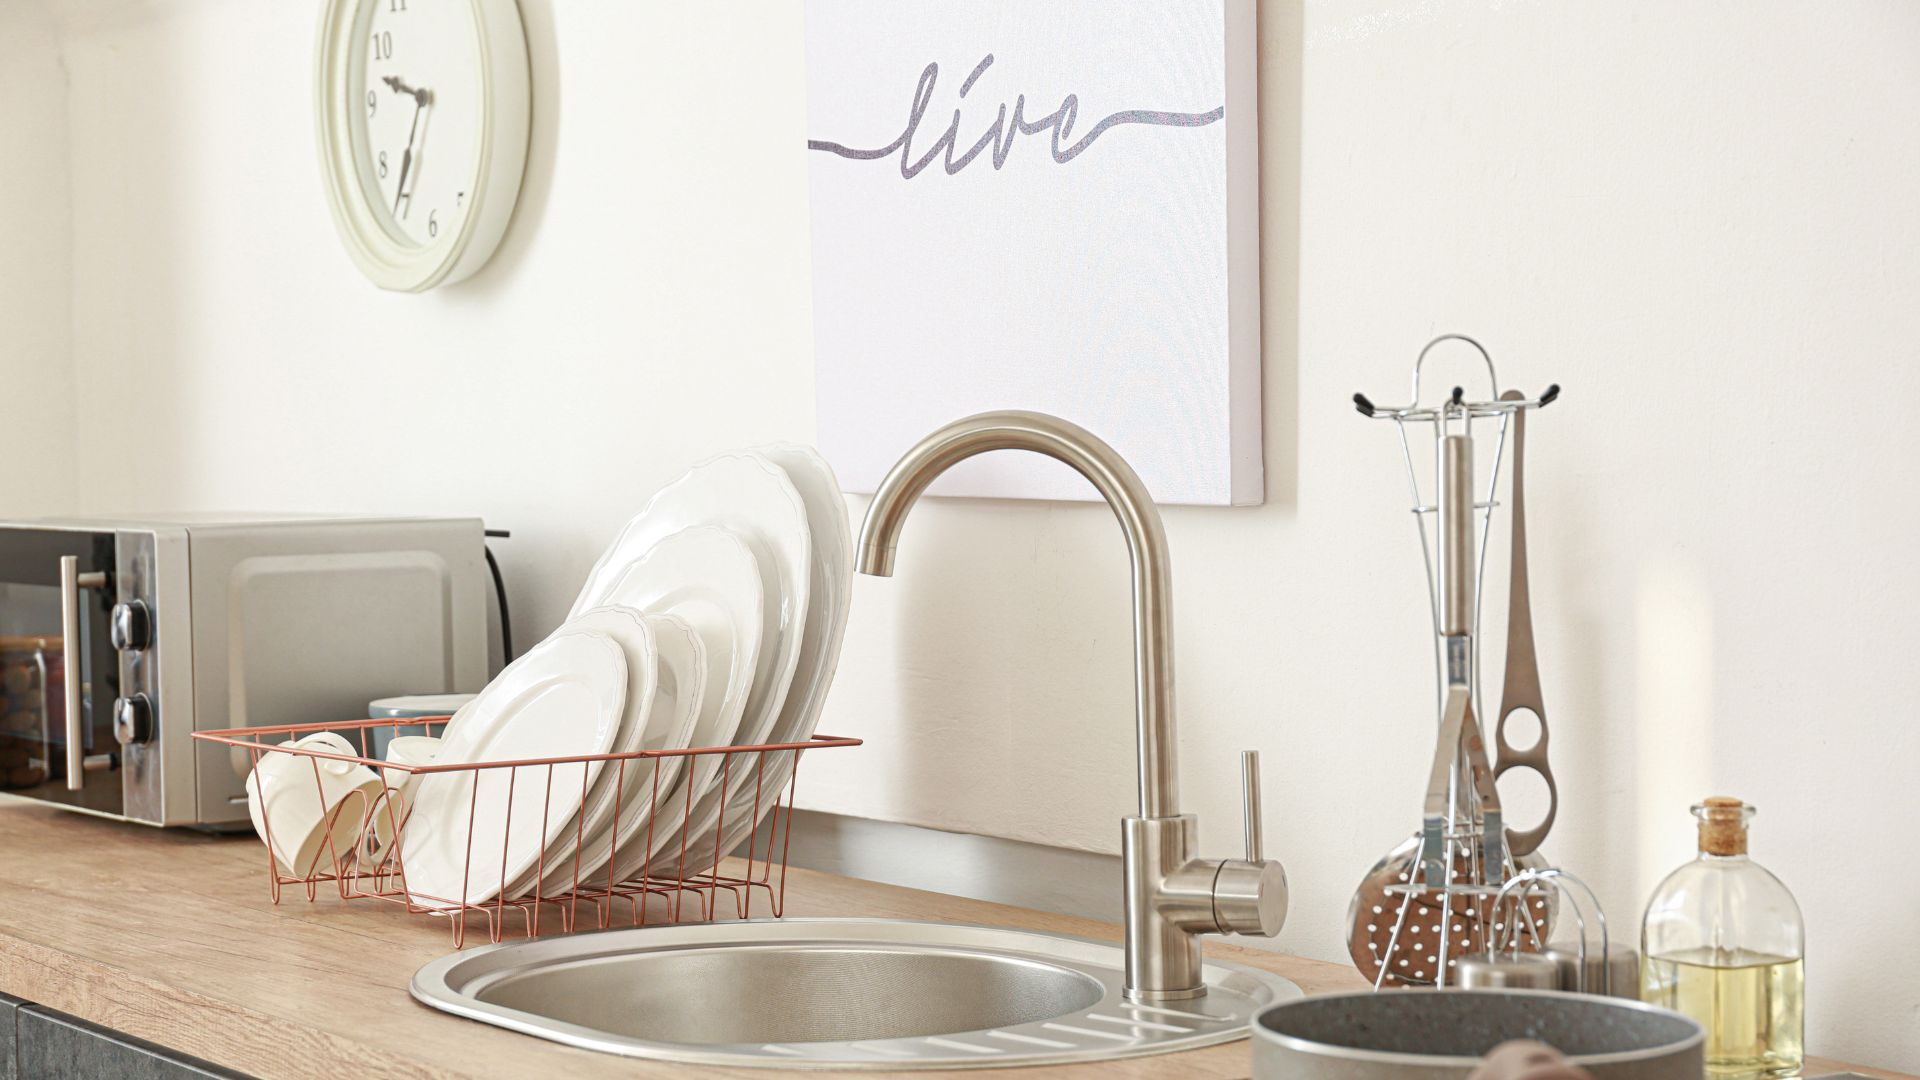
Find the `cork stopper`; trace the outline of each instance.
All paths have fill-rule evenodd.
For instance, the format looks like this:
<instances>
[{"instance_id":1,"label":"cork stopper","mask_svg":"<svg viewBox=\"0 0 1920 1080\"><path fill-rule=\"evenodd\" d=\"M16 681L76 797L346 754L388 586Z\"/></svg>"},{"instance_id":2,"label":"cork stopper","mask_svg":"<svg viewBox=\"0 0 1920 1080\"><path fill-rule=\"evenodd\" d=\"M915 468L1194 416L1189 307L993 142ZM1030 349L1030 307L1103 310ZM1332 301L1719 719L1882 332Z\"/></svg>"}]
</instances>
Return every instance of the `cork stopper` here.
<instances>
[{"instance_id":1,"label":"cork stopper","mask_svg":"<svg viewBox=\"0 0 1920 1080\"><path fill-rule=\"evenodd\" d=\"M1698 844L1701 854L1720 856L1746 855L1748 849L1748 823L1756 811L1738 798L1717 796L1708 798L1703 803L1693 807L1692 811L1699 820Z\"/></svg>"}]
</instances>

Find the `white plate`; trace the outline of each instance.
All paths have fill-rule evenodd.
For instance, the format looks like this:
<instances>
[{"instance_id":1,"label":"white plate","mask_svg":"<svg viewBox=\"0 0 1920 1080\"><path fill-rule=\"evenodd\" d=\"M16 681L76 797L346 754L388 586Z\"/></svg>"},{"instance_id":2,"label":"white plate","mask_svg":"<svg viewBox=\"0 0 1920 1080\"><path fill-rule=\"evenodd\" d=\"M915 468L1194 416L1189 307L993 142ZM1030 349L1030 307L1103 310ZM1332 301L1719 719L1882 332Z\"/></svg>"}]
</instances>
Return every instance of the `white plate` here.
<instances>
[{"instance_id":1,"label":"white plate","mask_svg":"<svg viewBox=\"0 0 1920 1080\"><path fill-rule=\"evenodd\" d=\"M613 799L585 826L576 875L570 846L561 862L550 860L544 887L549 896L585 883L643 828L652 815L657 799L671 791L688 758L675 756L663 758L641 758L611 764L601 777L610 789L619 784L617 833ZM650 628L658 675L644 736L628 751L682 749L689 746L702 709L709 674L704 642L688 621L672 614L657 613L640 616ZM635 614L631 608L602 608L591 609L582 619L603 611ZM724 695L726 673L723 667L715 695Z\"/></svg>"},{"instance_id":2,"label":"white plate","mask_svg":"<svg viewBox=\"0 0 1920 1080\"><path fill-rule=\"evenodd\" d=\"M550 789L543 769L495 769L423 774L400 848L409 897L423 907L442 907L447 902L482 903L498 895L504 883L517 878L570 822L599 765L590 762L584 770L553 768ZM626 691L626 663L620 646L603 634L586 631L555 634L507 667L447 724L437 765L605 754L618 729Z\"/></svg>"},{"instance_id":3,"label":"white plate","mask_svg":"<svg viewBox=\"0 0 1920 1080\"><path fill-rule=\"evenodd\" d=\"M839 660L849 611L853 568L853 543L846 502L830 465L814 448L795 444L776 444L756 450L784 470L805 503L812 544L809 602L801 651L794 682L768 743L803 742L813 736ZM772 754L763 777L746 776L727 802L721 852L732 852L774 807L795 766L795 752Z\"/></svg>"},{"instance_id":4,"label":"white plate","mask_svg":"<svg viewBox=\"0 0 1920 1080\"><path fill-rule=\"evenodd\" d=\"M619 725L607 753L631 753L642 749L656 703L659 666L655 630L641 613L629 608L610 606L592 609L567 621L557 633L588 631L603 634L621 648L626 667L626 687ZM578 806L585 809L550 842L544 854L509 886L507 896L515 898L529 891L543 873L547 882L570 879L580 839L613 816L621 777L620 762L596 763L595 775ZM585 763L563 766L561 770L579 772ZM646 762L626 762L626 772Z\"/></svg>"},{"instance_id":5,"label":"white plate","mask_svg":"<svg viewBox=\"0 0 1920 1080\"><path fill-rule=\"evenodd\" d=\"M744 541L725 528L700 525L665 538L621 574L609 590L613 602L643 610L673 614L691 624L705 647L708 676L689 746L730 745L745 713L762 644L764 600L756 561ZM694 800L720 771L720 755L692 756L673 785L662 785L653 840L661 842L688 813L690 790ZM645 865L648 853L642 818L627 824L627 835L620 838L614 874L621 880Z\"/></svg>"},{"instance_id":6,"label":"white plate","mask_svg":"<svg viewBox=\"0 0 1920 1080\"><path fill-rule=\"evenodd\" d=\"M446 715L450 716L471 701L475 695L470 693L443 693L445 694L408 695L378 699L370 702L368 708L370 718L407 718Z\"/></svg>"},{"instance_id":7,"label":"white plate","mask_svg":"<svg viewBox=\"0 0 1920 1080\"><path fill-rule=\"evenodd\" d=\"M754 452L731 452L706 460L657 493L601 558L575 606L577 611L603 601L612 569L628 563L659 540L687 525L717 523L737 533L756 557L765 594L761 651L746 712L734 739L735 746L764 742L778 721L798 663L807 612L812 542L803 501L782 468ZM698 794L687 836L692 839L705 833L720 814L722 792L711 788ZM726 765L730 790L740 770ZM656 838L670 848L679 845L676 837Z\"/></svg>"}]
</instances>

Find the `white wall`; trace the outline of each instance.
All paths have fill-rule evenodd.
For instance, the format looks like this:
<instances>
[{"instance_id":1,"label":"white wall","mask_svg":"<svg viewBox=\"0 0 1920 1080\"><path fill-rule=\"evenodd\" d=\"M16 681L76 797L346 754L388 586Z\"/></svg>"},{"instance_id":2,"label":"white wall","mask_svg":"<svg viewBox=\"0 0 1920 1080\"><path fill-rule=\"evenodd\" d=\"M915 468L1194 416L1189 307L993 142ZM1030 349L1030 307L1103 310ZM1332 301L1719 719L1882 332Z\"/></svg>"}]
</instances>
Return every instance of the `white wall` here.
<instances>
[{"instance_id":1,"label":"white wall","mask_svg":"<svg viewBox=\"0 0 1920 1080\"><path fill-rule=\"evenodd\" d=\"M74 400L71 349L72 244L66 70L61 62L56 16L39 0L8 0L0 5L0 266L0 517L30 517L68 509L73 501L75 472L71 449Z\"/></svg>"},{"instance_id":2,"label":"white wall","mask_svg":"<svg viewBox=\"0 0 1920 1080\"><path fill-rule=\"evenodd\" d=\"M1216 853L1238 849L1234 751L1266 752L1268 846L1290 864L1295 906L1282 946L1337 957L1347 894L1373 859L1413 828L1432 729L1426 617L1394 437L1347 407L1354 389L1398 400L1414 349L1441 330L1481 334L1514 383L1567 389L1532 429L1533 595L1564 809L1549 851L1600 887L1617 926L1632 926L1656 877L1690 852L1689 801L1722 790L1760 804L1754 850L1797 890L1811 930L1811 1048L1920 1070L1920 871L1909 857L1920 767L1920 576L1912 569L1920 434L1902 406L1920 390L1920 8L1900 3L1525 3L1496 0L1332 0L1261 5L1268 506L1251 510L1172 510L1185 798ZM495 263L470 283L421 297L381 294L360 280L333 238L314 156L309 78L314 5L221 0L100 6L70 0L73 366L88 425L77 432L77 489L87 507L230 506L476 512L518 534L502 548L523 639L552 628L599 547L655 486L710 450L813 433L800 5L523 1L537 81L535 137L522 208ZM869 738L868 748L807 759L801 801L816 808L1112 852L1133 790L1124 547L1104 510L1067 504L931 503L914 514L894 580L864 580L826 728ZM106 416L134 418L134 445L98 438Z\"/></svg>"}]
</instances>

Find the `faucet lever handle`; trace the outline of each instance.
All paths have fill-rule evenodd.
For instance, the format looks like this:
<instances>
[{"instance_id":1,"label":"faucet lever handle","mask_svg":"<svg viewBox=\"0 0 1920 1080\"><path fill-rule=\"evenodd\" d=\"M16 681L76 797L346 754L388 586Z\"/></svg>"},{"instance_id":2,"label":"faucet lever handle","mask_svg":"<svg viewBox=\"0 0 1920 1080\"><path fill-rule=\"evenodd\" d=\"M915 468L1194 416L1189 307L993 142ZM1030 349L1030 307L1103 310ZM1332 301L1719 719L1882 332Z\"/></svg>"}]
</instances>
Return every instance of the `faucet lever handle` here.
<instances>
[{"instance_id":1,"label":"faucet lever handle","mask_svg":"<svg viewBox=\"0 0 1920 1080\"><path fill-rule=\"evenodd\" d=\"M1262 811L1259 772L1259 752L1255 750L1242 750L1241 755L1243 799L1243 824L1247 862L1256 863L1263 862L1262 821Z\"/></svg>"},{"instance_id":2,"label":"faucet lever handle","mask_svg":"<svg viewBox=\"0 0 1920 1080\"><path fill-rule=\"evenodd\" d=\"M1243 808L1246 860L1226 860L1215 864L1212 892L1214 923L1219 932L1273 936L1282 929L1288 908L1288 888L1284 868L1277 862L1268 862L1263 855L1261 801L1258 751L1248 750L1241 752Z\"/></svg>"}]
</instances>

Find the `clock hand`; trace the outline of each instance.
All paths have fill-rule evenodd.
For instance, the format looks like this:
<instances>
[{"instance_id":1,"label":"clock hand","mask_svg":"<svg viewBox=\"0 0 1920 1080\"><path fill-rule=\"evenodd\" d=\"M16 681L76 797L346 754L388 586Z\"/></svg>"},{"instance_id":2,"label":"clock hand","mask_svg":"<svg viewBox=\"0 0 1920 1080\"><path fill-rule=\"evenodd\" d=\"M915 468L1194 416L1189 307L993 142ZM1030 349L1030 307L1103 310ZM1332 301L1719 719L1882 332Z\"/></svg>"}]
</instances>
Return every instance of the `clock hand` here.
<instances>
[{"instance_id":1,"label":"clock hand","mask_svg":"<svg viewBox=\"0 0 1920 1080\"><path fill-rule=\"evenodd\" d=\"M383 76L382 80L396 93L415 98L418 105L430 104L431 92L426 90L418 90L408 86L400 76Z\"/></svg>"},{"instance_id":2,"label":"clock hand","mask_svg":"<svg viewBox=\"0 0 1920 1080\"><path fill-rule=\"evenodd\" d=\"M409 141L403 153L403 158L397 183L394 210L395 216L401 216L401 206L403 199L409 211L411 206L411 191L408 183L414 158L414 150L421 123L422 114L432 102L431 90L421 89L417 90L403 89L404 84L394 77L389 76L385 79L397 92L408 93L416 99L416 109L410 126Z\"/></svg>"}]
</instances>

